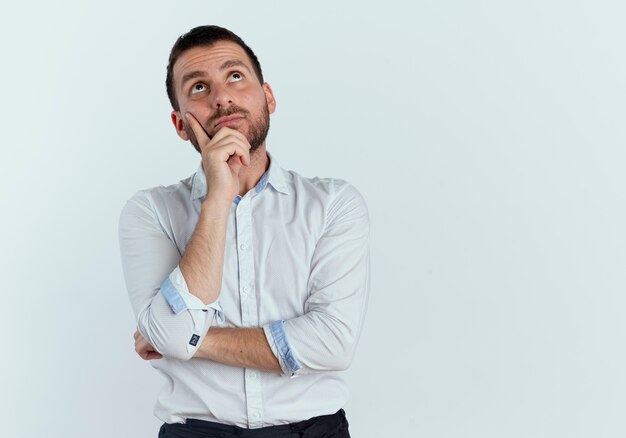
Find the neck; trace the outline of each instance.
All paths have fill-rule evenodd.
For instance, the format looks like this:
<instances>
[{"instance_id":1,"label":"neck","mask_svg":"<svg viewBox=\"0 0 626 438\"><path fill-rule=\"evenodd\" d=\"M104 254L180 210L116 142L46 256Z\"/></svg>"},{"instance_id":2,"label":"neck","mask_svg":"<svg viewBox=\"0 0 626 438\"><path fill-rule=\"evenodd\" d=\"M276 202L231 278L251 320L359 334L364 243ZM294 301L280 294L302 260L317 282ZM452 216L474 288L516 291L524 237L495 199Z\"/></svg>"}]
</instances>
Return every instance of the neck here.
<instances>
[{"instance_id":1,"label":"neck","mask_svg":"<svg viewBox=\"0 0 626 438\"><path fill-rule=\"evenodd\" d=\"M258 149L251 153L250 158L251 161L250 166L241 168L238 175L239 179L240 187L239 195L243 196L246 193L256 185L269 166L269 158L266 151L265 142Z\"/></svg>"}]
</instances>

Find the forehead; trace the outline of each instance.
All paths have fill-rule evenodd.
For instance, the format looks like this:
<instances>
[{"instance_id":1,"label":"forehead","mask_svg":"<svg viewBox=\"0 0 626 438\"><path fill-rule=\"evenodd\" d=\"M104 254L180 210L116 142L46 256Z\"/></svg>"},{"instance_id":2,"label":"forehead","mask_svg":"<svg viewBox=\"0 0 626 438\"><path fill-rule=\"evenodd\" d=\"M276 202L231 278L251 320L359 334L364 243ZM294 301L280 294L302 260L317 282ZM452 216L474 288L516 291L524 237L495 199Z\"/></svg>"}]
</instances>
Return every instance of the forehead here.
<instances>
[{"instance_id":1,"label":"forehead","mask_svg":"<svg viewBox=\"0 0 626 438\"><path fill-rule=\"evenodd\" d=\"M237 44L230 41L219 41L209 46L197 46L183 52L176 61L173 67L173 74L174 82L178 83L184 74L191 71L200 70L210 73L219 71L219 67L226 61L231 60L236 60L241 61L253 72L252 63L242 47Z\"/></svg>"}]
</instances>

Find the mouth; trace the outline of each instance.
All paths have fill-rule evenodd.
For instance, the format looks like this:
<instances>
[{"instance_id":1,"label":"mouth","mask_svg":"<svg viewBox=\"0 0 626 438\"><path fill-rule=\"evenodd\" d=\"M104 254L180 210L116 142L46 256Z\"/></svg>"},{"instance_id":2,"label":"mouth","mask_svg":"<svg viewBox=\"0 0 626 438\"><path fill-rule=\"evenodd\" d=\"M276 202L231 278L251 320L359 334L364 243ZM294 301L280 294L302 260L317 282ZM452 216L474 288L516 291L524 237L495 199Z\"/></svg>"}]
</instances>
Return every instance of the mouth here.
<instances>
[{"instance_id":1,"label":"mouth","mask_svg":"<svg viewBox=\"0 0 626 438\"><path fill-rule=\"evenodd\" d=\"M217 130L225 126L229 127L236 126L244 117L243 115L239 114L231 114L233 115L226 116L221 118L216 121L218 122L214 125L214 129Z\"/></svg>"}]
</instances>

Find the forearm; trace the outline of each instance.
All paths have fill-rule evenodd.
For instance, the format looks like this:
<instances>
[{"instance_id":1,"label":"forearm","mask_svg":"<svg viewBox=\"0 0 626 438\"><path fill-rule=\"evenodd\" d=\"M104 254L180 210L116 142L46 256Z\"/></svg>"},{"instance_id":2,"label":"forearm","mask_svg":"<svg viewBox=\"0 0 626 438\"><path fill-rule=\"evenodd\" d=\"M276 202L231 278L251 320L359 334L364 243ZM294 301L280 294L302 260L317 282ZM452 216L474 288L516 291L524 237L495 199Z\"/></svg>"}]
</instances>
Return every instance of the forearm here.
<instances>
[{"instance_id":1,"label":"forearm","mask_svg":"<svg viewBox=\"0 0 626 438\"><path fill-rule=\"evenodd\" d=\"M196 352L194 357L199 357L229 365L244 368L253 368L264 371L281 373L281 368L266 339L263 329L259 328L219 328L213 327L207 334L203 342Z\"/></svg>"},{"instance_id":2,"label":"forearm","mask_svg":"<svg viewBox=\"0 0 626 438\"><path fill-rule=\"evenodd\" d=\"M206 304L216 301L220 292L222 281L224 258L225 236L230 205L226 205L223 201L217 201L207 198L202 205L199 220L179 264L180 269L187 284L190 293L196 296Z\"/></svg>"}]
</instances>

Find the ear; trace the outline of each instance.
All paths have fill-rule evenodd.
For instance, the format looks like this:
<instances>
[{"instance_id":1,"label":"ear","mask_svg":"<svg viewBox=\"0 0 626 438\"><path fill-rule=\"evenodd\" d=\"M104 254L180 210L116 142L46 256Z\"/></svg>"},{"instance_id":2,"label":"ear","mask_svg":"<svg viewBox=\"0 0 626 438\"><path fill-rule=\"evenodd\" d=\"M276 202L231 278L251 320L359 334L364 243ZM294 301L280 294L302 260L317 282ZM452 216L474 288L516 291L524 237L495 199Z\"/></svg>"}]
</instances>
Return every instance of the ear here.
<instances>
[{"instance_id":1,"label":"ear","mask_svg":"<svg viewBox=\"0 0 626 438\"><path fill-rule=\"evenodd\" d=\"M273 92L270 86L266 81L263 85L263 88L265 95L268 108L270 114L274 113L276 106L276 101L274 97Z\"/></svg>"},{"instance_id":2,"label":"ear","mask_svg":"<svg viewBox=\"0 0 626 438\"><path fill-rule=\"evenodd\" d=\"M187 133L184 128L184 124L182 114L178 111L172 111L171 115L171 119L175 127L177 133L179 137L185 141L189 140Z\"/></svg>"}]
</instances>

